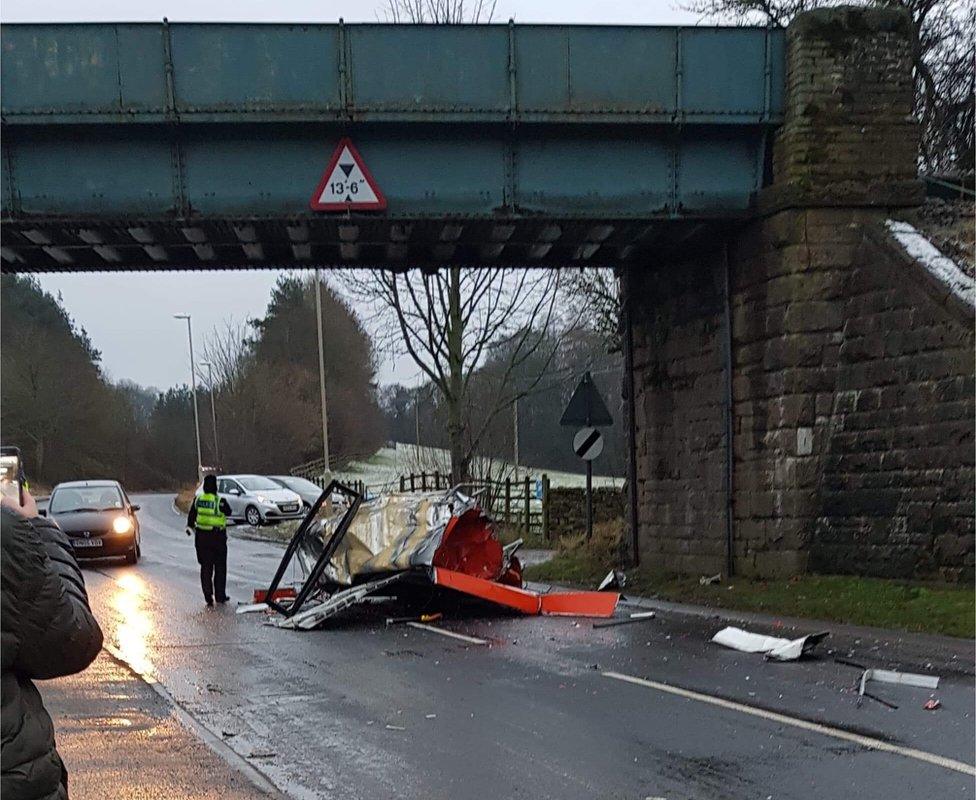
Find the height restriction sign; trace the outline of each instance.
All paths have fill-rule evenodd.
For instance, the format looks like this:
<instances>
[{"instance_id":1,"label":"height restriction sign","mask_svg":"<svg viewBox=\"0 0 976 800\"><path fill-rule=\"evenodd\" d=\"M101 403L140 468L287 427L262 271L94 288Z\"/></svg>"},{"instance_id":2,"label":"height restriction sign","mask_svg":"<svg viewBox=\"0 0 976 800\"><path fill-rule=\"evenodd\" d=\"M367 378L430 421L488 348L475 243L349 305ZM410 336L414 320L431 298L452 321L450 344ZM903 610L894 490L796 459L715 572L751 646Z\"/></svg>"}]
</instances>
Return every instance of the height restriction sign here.
<instances>
[{"instance_id":1,"label":"height restriction sign","mask_svg":"<svg viewBox=\"0 0 976 800\"><path fill-rule=\"evenodd\" d=\"M349 138L343 138L339 142L325 171L310 201L311 209L317 211L340 211L382 210L387 207L386 200L365 164L361 156Z\"/></svg>"}]
</instances>

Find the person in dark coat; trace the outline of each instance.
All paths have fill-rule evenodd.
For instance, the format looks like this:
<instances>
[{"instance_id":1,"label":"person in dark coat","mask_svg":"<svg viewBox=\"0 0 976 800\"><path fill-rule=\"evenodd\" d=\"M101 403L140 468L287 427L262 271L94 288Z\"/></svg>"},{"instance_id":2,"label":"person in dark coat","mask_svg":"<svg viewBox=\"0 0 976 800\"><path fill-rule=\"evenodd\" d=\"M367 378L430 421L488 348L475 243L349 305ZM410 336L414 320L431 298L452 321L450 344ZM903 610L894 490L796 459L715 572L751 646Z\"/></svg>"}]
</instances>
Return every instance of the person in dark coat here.
<instances>
[{"instance_id":1,"label":"person in dark coat","mask_svg":"<svg viewBox=\"0 0 976 800\"><path fill-rule=\"evenodd\" d=\"M34 499L26 492L23 505L4 497L0 517L0 613L2 677L0 719L2 746L0 753L0 796L5 800L68 800L67 771L55 747L53 724L33 680L61 677L82 671L97 657L103 642L102 632L90 609L82 573L74 557L71 544L54 521L38 516Z\"/></svg>"},{"instance_id":2,"label":"person in dark coat","mask_svg":"<svg viewBox=\"0 0 976 800\"><path fill-rule=\"evenodd\" d=\"M226 516L230 514L231 510L227 501L217 495L217 481L215 476L211 474L204 477L202 492L195 497L187 517L187 535L193 534L198 563L200 567L201 586L207 606L212 606L216 596L217 602L224 603L230 599L226 593L227 540L226 527Z\"/></svg>"}]
</instances>

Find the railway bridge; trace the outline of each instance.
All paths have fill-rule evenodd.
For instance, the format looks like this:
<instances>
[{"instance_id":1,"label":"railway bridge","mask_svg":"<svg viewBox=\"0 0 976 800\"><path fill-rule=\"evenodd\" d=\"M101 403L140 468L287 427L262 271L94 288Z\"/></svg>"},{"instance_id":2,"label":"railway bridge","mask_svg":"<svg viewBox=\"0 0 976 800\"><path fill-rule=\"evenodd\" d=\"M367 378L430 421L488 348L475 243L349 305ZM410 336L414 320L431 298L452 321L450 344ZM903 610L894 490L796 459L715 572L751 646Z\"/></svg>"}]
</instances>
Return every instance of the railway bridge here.
<instances>
[{"instance_id":1,"label":"railway bridge","mask_svg":"<svg viewBox=\"0 0 976 800\"><path fill-rule=\"evenodd\" d=\"M2 268L25 272L364 267L434 269L448 264L553 268L613 267L621 278L631 456L629 513L636 555L662 571L777 575L810 569L890 575L962 575L972 567L973 393L971 301L941 284L896 240L890 223L921 202L907 16L888 10L841 7L801 14L788 29L515 25L401 25L51 24L5 25L2 31Z\"/></svg>"}]
</instances>

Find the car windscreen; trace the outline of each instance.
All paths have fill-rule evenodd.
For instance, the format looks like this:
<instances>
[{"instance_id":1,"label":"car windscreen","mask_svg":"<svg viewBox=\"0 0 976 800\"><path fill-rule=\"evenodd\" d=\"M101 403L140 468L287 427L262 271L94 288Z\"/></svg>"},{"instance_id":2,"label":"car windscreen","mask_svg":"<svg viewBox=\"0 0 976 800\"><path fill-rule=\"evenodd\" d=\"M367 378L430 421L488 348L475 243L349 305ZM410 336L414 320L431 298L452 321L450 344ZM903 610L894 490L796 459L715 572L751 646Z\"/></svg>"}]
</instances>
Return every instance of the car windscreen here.
<instances>
[{"instance_id":1,"label":"car windscreen","mask_svg":"<svg viewBox=\"0 0 976 800\"><path fill-rule=\"evenodd\" d=\"M270 479L260 476L248 476L235 479L248 491L271 490L277 490L281 488L280 486Z\"/></svg>"},{"instance_id":2,"label":"car windscreen","mask_svg":"<svg viewBox=\"0 0 976 800\"><path fill-rule=\"evenodd\" d=\"M52 514L67 513L82 511L98 511L119 509L123 508L123 500L118 488L111 486L95 486L91 487L69 487L55 490L50 500L49 509Z\"/></svg>"},{"instance_id":3,"label":"car windscreen","mask_svg":"<svg viewBox=\"0 0 976 800\"><path fill-rule=\"evenodd\" d=\"M320 487L306 479L293 477L283 478L282 482L290 489L297 492L302 492L302 491L318 493L322 491Z\"/></svg>"}]
</instances>

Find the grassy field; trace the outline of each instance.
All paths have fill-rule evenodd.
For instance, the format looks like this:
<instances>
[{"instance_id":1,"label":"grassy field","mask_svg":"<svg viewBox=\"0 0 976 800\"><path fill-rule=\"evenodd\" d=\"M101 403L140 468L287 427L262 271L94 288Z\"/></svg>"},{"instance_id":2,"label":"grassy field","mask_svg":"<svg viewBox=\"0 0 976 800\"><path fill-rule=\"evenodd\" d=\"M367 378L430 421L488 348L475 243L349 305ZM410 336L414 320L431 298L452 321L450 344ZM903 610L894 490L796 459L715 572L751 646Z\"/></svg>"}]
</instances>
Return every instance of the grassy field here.
<instances>
[{"instance_id":1,"label":"grassy field","mask_svg":"<svg viewBox=\"0 0 976 800\"><path fill-rule=\"evenodd\" d=\"M697 577L659 577L640 569L627 571L627 593L718 608L761 612L775 615L812 618L879 627L944 634L957 637L973 638L976 633L976 594L973 587L933 582L920 582L838 575L805 575L789 579L764 581L736 578L729 582L701 586ZM526 579L574 584L589 588L595 587L617 560L619 532L605 528L595 530L594 541L588 546L579 539L564 542L553 561L527 568Z\"/></svg>"},{"instance_id":2,"label":"grassy field","mask_svg":"<svg viewBox=\"0 0 976 800\"><path fill-rule=\"evenodd\" d=\"M423 469L431 473L437 468L443 473L448 471L449 457L447 451L399 443L394 447L383 447L367 460L350 462L344 469L336 473L337 477L349 481L362 481L374 491L396 491L399 476L419 472ZM521 466L518 474L521 478L527 474L534 479L545 473L549 476L550 484L555 487L581 487L585 485L585 474L556 471L536 466ZM595 487L622 485L622 478L595 475L592 482ZM510 474L512 468L506 463L499 460L492 463L492 473L498 475Z\"/></svg>"}]
</instances>

